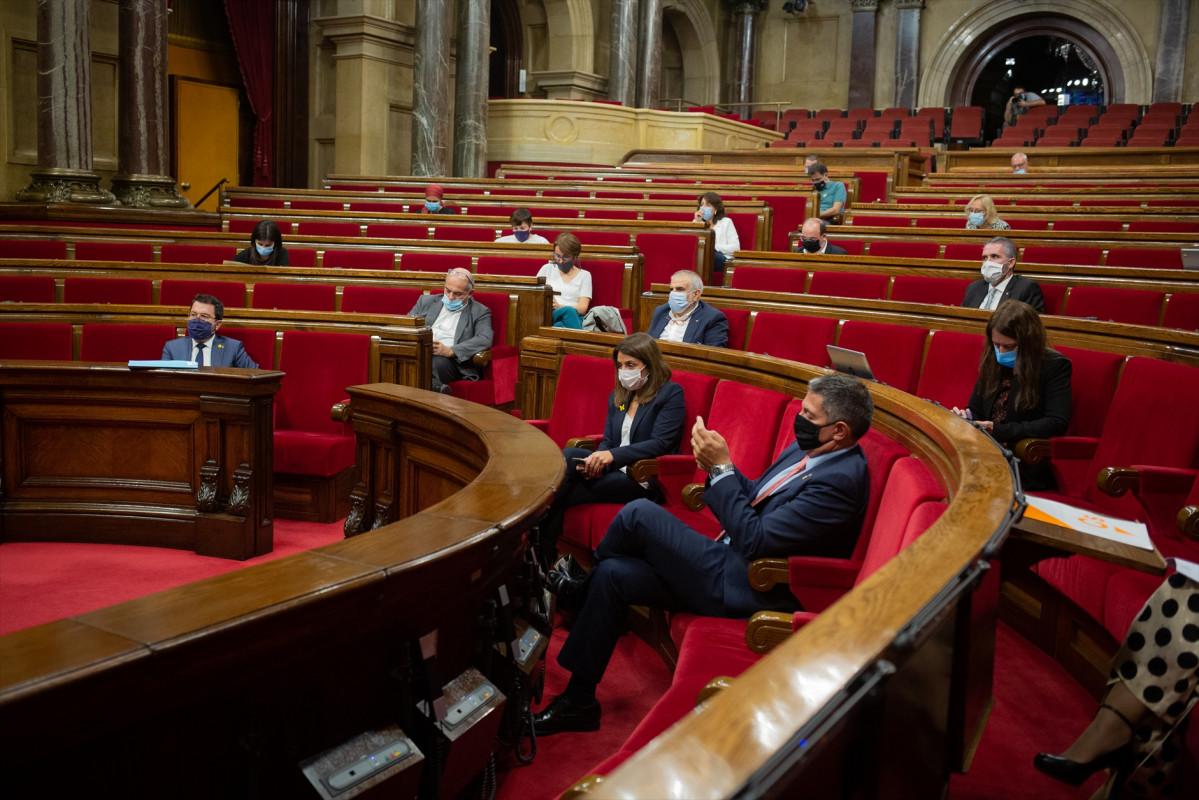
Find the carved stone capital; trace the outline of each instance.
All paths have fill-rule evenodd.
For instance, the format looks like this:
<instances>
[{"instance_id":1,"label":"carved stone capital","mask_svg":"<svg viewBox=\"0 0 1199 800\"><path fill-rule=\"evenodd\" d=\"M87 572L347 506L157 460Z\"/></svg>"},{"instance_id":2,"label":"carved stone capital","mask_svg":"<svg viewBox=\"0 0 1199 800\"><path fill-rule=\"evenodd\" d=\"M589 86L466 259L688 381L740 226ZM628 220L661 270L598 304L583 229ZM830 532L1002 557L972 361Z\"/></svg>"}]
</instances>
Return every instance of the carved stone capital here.
<instances>
[{"instance_id":1,"label":"carved stone capital","mask_svg":"<svg viewBox=\"0 0 1199 800\"><path fill-rule=\"evenodd\" d=\"M851 8L853 12L869 12L873 13L877 11L880 0L850 0Z\"/></svg>"},{"instance_id":2,"label":"carved stone capital","mask_svg":"<svg viewBox=\"0 0 1199 800\"><path fill-rule=\"evenodd\" d=\"M116 198L122 205L141 208L192 208L188 199L180 194L173 178L166 176L134 174L119 174L112 177L112 190Z\"/></svg>"},{"instance_id":3,"label":"carved stone capital","mask_svg":"<svg viewBox=\"0 0 1199 800\"><path fill-rule=\"evenodd\" d=\"M88 170L60 169L53 168L31 172L31 185L16 194L17 202L56 203L72 203L106 205L115 204L116 199L112 193L101 188L99 175Z\"/></svg>"},{"instance_id":4,"label":"carved stone capital","mask_svg":"<svg viewBox=\"0 0 1199 800\"><path fill-rule=\"evenodd\" d=\"M895 0L895 7L898 9L923 9L925 6L925 0Z\"/></svg>"}]
</instances>

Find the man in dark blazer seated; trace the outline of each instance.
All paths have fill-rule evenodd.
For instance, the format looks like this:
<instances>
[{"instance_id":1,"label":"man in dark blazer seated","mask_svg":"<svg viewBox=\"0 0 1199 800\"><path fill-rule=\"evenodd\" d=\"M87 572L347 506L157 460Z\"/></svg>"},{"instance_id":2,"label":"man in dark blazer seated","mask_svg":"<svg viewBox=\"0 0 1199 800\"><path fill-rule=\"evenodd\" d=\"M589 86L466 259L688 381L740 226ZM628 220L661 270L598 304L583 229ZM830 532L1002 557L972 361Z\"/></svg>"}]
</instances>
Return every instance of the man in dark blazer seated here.
<instances>
[{"instance_id":1,"label":"man in dark blazer seated","mask_svg":"<svg viewBox=\"0 0 1199 800\"><path fill-rule=\"evenodd\" d=\"M816 255L822 254L833 255L846 255L848 251L828 241L826 234L828 225L826 221L817 217L806 219L800 229L802 249L806 253Z\"/></svg>"},{"instance_id":2,"label":"man in dark blazer seated","mask_svg":"<svg viewBox=\"0 0 1199 800\"><path fill-rule=\"evenodd\" d=\"M750 562L758 558L803 555L849 558L859 536L870 490L866 459L857 443L869 429L874 408L870 394L862 382L842 374L814 378L794 423L796 439L756 482L744 477L731 462L727 442L698 418L691 434L696 462L709 473L704 500L725 529L716 541L691 529L668 511L645 499L624 506L597 547L595 565L589 576L577 580L553 571L549 580L562 609L578 608L578 616L559 654L558 663L572 674L565 691L533 718L539 735L599 729L601 710L594 694L624 628L628 606L637 605L729 618L745 618L760 610L795 611L800 605L784 584L764 594L751 588L746 571Z\"/></svg>"},{"instance_id":3,"label":"man in dark blazer seated","mask_svg":"<svg viewBox=\"0 0 1199 800\"><path fill-rule=\"evenodd\" d=\"M443 295L423 295L409 312L410 316L424 316L426 324L433 332L432 390L446 394L450 393L449 383L459 380L478 380L483 370L472 361L474 355L492 346L491 309L473 300L473 275L467 270L456 268L447 272Z\"/></svg>"},{"instance_id":4,"label":"man in dark blazer seated","mask_svg":"<svg viewBox=\"0 0 1199 800\"><path fill-rule=\"evenodd\" d=\"M727 347L729 332L728 320L722 312L706 304L700 299L703 289L703 280L695 271L683 270L671 275L670 293L668 303L659 307L654 311L648 331L651 337L664 341L699 344L717 347Z\"/></svg>"},{"instance_id":5,"label":"man in dark blazer seated","mask_svg":"<svg viewBox=\"0 0 1199 800\"><path fill-rule=\"evenodd\" d=\"M197 293L190 308L187 325L187 337L170 340L164 344L162 360L194 361L201 366L229 367L255 369L259 366L250 357L240 341L217 335L223 321L223 303L215 296Z\"/></svg>"},{"instance_id":6,"label":"man in dark blazer seated","mask_svg":"<svg viewBox=\"0 0 1199 800\"><path fill-rule=\"evenodd\" d=\"M983 250L982 278L971 283L967 288L961 307L994 310L1003 301L1011 299L1018 300L1031 306L1039 313L1044 313L1044 301L1042 291L1037 283L1014 273L1018 251L1014 242L1006 237L996 237L987 242Z\"/></svg>"}]
</instances>

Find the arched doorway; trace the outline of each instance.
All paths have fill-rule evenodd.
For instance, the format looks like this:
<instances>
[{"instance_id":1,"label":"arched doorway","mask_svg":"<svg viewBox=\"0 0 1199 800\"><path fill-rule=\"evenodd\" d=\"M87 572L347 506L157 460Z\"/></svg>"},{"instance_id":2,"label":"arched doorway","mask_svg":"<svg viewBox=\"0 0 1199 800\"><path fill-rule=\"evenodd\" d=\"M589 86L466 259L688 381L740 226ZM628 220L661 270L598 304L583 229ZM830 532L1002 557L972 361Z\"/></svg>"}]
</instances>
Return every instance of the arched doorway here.
<instances>
[{"instance_id":1,"label":"arched doorway","mask_svg":"<svg viewBox=\"0 0 1199 800\"><path fill-rule=\"evenodd\" d=\"M680 97L696 105L712 105L719 101L719 64L715 31L709 13L700 0L663 0L663 41L661 98Z\"/></svg>"},{"instance_id":2,"label":"arched doorway","mask_svg":"<svg viewBox=\"0 0 1199 800\"><path fill-rule=\"evenodd\" d=\"M491 0L490 37L491 53L489 71L489 98L515 98L520 96L520 72L522 65L523 40L520 17L515 0Z\"/></svg>"}]
</instances>

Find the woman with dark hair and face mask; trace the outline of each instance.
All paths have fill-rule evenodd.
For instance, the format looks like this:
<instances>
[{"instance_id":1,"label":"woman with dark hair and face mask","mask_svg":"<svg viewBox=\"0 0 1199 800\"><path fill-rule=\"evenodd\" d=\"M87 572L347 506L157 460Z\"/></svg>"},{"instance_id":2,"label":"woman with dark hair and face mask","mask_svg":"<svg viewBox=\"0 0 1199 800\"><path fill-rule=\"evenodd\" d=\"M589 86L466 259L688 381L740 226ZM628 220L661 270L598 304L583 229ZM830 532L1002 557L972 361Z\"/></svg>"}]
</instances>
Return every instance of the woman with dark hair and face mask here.
<instances>
[{"instance_id":1,"label":"woman with dark hair and face mask","mask_svg":"<svg viewBox=\"0 0 1199 800\"><path fill-rule=\"evenodd\" d=\"M732 221L726 216L722 200L716 192L705 192L699 196L697 208L694 215L694 221L714 230L715 240L715 261L714 270L722 273L726 261L731 260L740 248L739 236Z\"/></svg>"},{"instance_id":2,"label":"woman with dark hair and face mask","mask_svg":"<svg viewBox=\"0 0 1199 800\"><path fill-rule=\"evenodd\" d=\"M671 381L671 371L662 358L657 342L646 333L636 333L626 337L614 348L615 386L609 398L604 435L594 452L580 448L564 448L567 464L565 479L546 517L539 526L540 554L546 567L556 555L556 542L562 530L563 516L569 507L586 503L627 503L639 498L655 499L652 484L641 484L625 473L626 468L637 461L677 452L682 437L685 418L684 394L681 386Z\"/></svg>"},{"instance_id":3,"label":"woman with dark hair and face mask","mask_svg":"<svg viewBox=\"0 0 1199 800\"><path fill-rule=\"evenodd\" d=\"M281 232L277 224L270 220L262 220L256 225L251 234L251 243L249 247L241 251L234 257L233 262L257 266L289 266L289 259L287 251L283 248Z\"/></svg>"},{"instance_id":4,"label":"woman with dark hair and face mask","mask_svg":"<svg viewBox=\"0 0 1199 800\"><path fill-rule=\"evenodd\" d=\"M554 327L581 329L583 316L587 313L593 295L591 274L579 266L578 259L581 252L581 242L572 233L564 232L555 239L552 260L539 270L536 277L543 277L554 292L552 319Z\"/></svg>"},{"instance_id":5,"label":"woman with dark hair and face mask","mask_svg":"<svg viewBox=\"0 0 1199 800\"><path fill-rule=\"evenodd\" d=\"M1071 412L1071 361L1048 346L1045 330L1039 314L1033 307L1020 301L1008 300L1000 304L988 321L986 329L987 342L980 362L978 379L965 409L953 408L954 413L971 420L1001 443L1013 445L1021 439L1057 437L1066 434ZM1023 489L1053 489L1054 480L1046 465L1034 466L1019 462Z\"/></svg>"}]
</instances>

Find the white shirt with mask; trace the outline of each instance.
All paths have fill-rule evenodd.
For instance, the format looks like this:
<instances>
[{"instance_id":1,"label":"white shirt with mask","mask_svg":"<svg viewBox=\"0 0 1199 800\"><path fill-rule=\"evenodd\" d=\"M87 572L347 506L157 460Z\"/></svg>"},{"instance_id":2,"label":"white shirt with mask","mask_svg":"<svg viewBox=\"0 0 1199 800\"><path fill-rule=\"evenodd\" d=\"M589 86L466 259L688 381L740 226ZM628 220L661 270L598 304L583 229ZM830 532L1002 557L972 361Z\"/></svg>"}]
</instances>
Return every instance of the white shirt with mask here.
<instances>
[{"instance_id":1,"label":"white shirt with mask","mask_svg":"<svg viewBox=\"0 0 1199 800\"><path fill-rule=\"evenodd\" d=\"M982 310L994 310L1000 302L1005 291L1008 285L1014 276L1014 272L1006 278L996 285L988 287L988 291L979 307Z\"/></svg>"},{"instance_id":2,"label":"white shirt with mask","mask_svg":"<svg viewBox=\"0 0 1199 800\"><path fill-rule=\"evenodd\" d=\"M204 366L212 366L213 356L212 348L213 348L216 333L199 343L204 344ZM191 343L191 361L199 363L199 351L197 346L198 342L192 338Z\"/></svg>"},{"instance_id":3,"label":"white shirt with mask","mask_svg":"<svg viewBox=\"0 0 1199 800\"><path fill-rule=\"evenodd\" d=\"M465 307L465 301L463 306L456 311L451 311L444 306L431 327L434 340L451 349L455 343L456 332L462 311Z\"/></svg>"},{"instance_id":4,"label":"white shirt with mask","mask_svg":"<svg viewBox=\"0 0 1199 800\"><path fill-rule=\"evenodd\" d=\"M523 244L549 244L549 241L543 237L535 233L531 233ZM494 243L521 243L514 234L509 234L496 239Z\"/></svg>"},{"instance_id":5,"label":"white shirt with mask","mask_svg":"<svg viewBox=\"0 0 1199 800\"><path fill-rule=\"evenodd\" d=\"M669 311L667 322L658 340L679 343L683 342L687 328L693 315L698 308L698 301L682 315L676 315L674 311Z\"/></svg>"}]
</instances>

